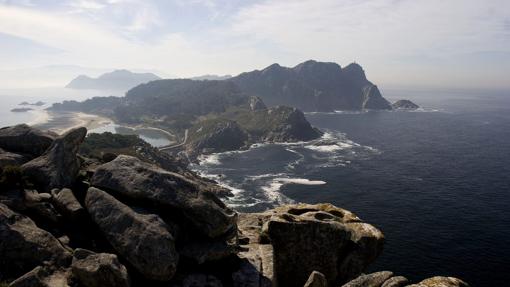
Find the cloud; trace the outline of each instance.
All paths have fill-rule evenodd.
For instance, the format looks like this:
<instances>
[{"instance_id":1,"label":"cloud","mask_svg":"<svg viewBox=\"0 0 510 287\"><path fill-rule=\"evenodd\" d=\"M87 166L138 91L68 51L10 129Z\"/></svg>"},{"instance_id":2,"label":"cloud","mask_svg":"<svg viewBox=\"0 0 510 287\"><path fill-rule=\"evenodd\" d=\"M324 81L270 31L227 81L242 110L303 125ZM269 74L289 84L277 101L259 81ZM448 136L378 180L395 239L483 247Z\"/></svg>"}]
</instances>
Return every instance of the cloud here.
<instances>
[{"instance_id":1,"label":"cloud","mask_svg":"<svg viewBox=\"0 0 510 287\"><path fill-rule=\"evenodd\" d=\"M510 3L504 0L478 1L473 0L423 1L373 0L368 1L344 0L263 1L254 3L250 1L183 0L163 1L121 0L76 0L65 5L29 7L0 4L0 32L61 51L49 53L39 52L37 64L77 64L82 66L157 69L176 75L187 76L209 73L234 74L278 62L285 65L294 65L303 60L312 59L340 62L343 66L355 60L363 65L370 78L377 82L420 81L430 83L452 80L458 83L478 77L487 82L503 81L500 71L510 68L507 60L499 61L500 67L485 73L476 70L487 67L484 52L490 52L493 64L510 53L509 11ZM462 55L473 55L473 61ZM463 63L455 64L455 58Z\"/></svg>"}]
</instances>

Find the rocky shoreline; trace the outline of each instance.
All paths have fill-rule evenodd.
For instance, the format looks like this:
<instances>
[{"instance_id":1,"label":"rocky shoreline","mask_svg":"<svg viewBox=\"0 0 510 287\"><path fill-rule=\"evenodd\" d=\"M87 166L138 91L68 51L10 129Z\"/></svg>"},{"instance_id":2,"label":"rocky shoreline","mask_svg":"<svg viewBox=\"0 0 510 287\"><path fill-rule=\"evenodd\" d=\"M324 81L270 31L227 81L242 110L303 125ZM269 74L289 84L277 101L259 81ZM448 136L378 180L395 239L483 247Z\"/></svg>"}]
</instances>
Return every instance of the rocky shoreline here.
<instances>
[{"instance_id":1,"label":"rocky shoreline","mask_svg":"<svg viewBox=\"0 0 510 287\"><path fill-rule=\"evenodd\" d=\"M352 212L327 204L301 204L281 206L261 213L239 214L224 204L211 190L212 182L203 181L184 167L176 166L169 160L165 168L160 162L148 162L130 155L113 155L98 159L84 157L78 153L87 133L85 128L73 129L60 136L22 125L0 129L0 282L10 287L31 286L59 287L66 286L187 286L280 286L350 286L389 287L393 286L438 287L469 286L461 280L451 277L433 277L414 284L404 277L385 271L368 274L362 273L382 252L385 238L381 230L363 221Z\"/></svg>"}]
</instances>

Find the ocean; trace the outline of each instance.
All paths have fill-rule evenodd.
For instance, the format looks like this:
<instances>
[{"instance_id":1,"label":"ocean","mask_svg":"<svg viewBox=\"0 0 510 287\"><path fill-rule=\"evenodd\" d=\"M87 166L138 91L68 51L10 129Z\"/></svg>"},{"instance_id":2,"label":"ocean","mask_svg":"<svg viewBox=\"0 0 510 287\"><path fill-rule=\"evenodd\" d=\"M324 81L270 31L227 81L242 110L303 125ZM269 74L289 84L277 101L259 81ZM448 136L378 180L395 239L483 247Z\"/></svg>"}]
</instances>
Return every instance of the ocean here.
<instances>
[{"instance_id":1,"label":"ocean","mask_svg":"<svg viewBox=\"0 0 510 287\"><path fill-rule=\"evenodd\" d=\"M510 92L436 91L388 90L383 93L389 100L410 99L424 108L414 112L396 111L353 113L344 112L328 113L310 113L306 115L309 121L326 132L321 139L304 143L259 145L242 152L230 152L203 157L201 165L194 166L194 169L233 188L236 195L227 202L239 211L261 211L279 204L298 202L313 203L328 202L356 213L359 217L381 229L386 237L385 250L368 271L390 270L415 282L434 275L454 276L464 279L473 286L506 286L510 280L510 166Z\"/></svg>"},{"instance_id":2,"label":"ocean","mask_svg":"<svg viewBox=\"0 0 510 287\"><path fill-rule=\"evenodd\" d=\"M390 270L416 281L435 275L454 276L464 279L473 286L506 286L510 279L509 267L510 259L510 93L490 91L424 91L395 89L382 91L388 100L411 99L423 108L412 112L400 111L311 113L305 115L311 123L325 132L322 138L308 142L255 145L248 150L209 155L201 158L201 164L191 166L194 170L231 188L235 195L225 201L238 211L252 212L262 211L280 204L299 202L313 203L328 202L351 211L367 222L381 229L386 237L385 250L368 271ZM59 89L1 91L0 126L26 122L41 123L48 119L43 110L47 105L27 113L13 113L9 110L17 106L19 102L42 100L51 103L67 99L81 100L92 96L109 95L102 92ZM154 145L165 145L169 140L151 130L144 138ZM125 132L125 128L112 124L95 131Z\"/></svg>"}]
</instances>

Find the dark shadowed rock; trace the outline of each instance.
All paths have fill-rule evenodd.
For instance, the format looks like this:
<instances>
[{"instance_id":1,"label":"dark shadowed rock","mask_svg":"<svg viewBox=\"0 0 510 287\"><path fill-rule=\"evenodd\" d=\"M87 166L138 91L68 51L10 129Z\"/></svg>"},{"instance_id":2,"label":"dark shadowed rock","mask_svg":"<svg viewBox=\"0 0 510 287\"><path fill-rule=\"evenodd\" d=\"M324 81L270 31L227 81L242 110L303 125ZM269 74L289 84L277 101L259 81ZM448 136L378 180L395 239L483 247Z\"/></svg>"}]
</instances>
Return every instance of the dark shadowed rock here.
<instances>
[{"instance_id":1,"label":"dark shadowed rock","mask_svg":"<svg viewBox=\"0 0 510 287\"><path fill-rule=\"evenodd\" d=\"M222 287L223 285L220 280L216 277L212 275L200 273L193 273L195 274L190 274L185 277L180 284L173 285L172 287Z\"/></svg>"},{"instance_id":2,"label":"dark shadowed rock","mask_svg":"<svg viewBox=\"0 0 510 287\"><path fill-rule=\"evenodd\" d=\"M2 168L8 166L18 166L30 160L30 157L26 155L9 152L0 148L0 168Z\"/></svg>"},{"instance_id":3,"label":"dark shadowed rock","mask_svg":"<svg viewBox=\"0 0 510 287\"><path fill-rule=\"evenodd\" d=\"M52 201L55 207L63 214L71 218L72 219L77 219L80 215L84 214L84 209L73 194L72 190L67 188L62 189L53 189L51 192L52 197Z\"/></svg>"},{"instance_id":4,"label":"dark shadowed rock","mask_svg":"<svg viewBox=\"0 0 510 287\"><path fill-rule=\"evenodd\" d=\"M43 220L47 222L57 223L60 217L60 215L55 209L51 203L51 195L46 193L39 193L34 190L24 190L24 201L25 209L29 211L37 217L36 219ZM38 222L38 220L35 221Z\"/></svg>"},{"instance_id":5,"label":"dark shadowed rock","mask_svg":"<svg viewBox=\"0 0 510 287\"><path fill-rule=\"evenodd\" d=\"M36 222L56 223L59 219L60 215L53 207L50 201L51 195L44 193L39 193L34 190L10 189L0 193L0 203L4 204L14 211L28 213L36 218Z\"/></svg>"},{"instance_id":6,"label":"dark shadowed rock","mask_svg":"<svg viewBox=\"0 0 510 287\"><path fill-rule=\"evenodd\" d=\"M402 287L408 285L409 281L408 279L402 276L394 276L384 282L381 286L382 287Z\"/></svg>"},{"instance_id":7,"label":"dark shadowed rock","mask_svg":"<svg viewBox=\"0 0 510 287\"><path fill-rule=\"evenodd\" d=\"M376 228L363 222L356 216L350 212L333 206L329 204L318 204L314 205L301 204L284 206L274 209L271 218L265 223L263 231L269 236L274 249L274 271L279 286L303 286L311 272L316 271L323 273L330 284L337 284L342 283L360 274L381 252L384 240L383 234ZM307 254L305 260L297 254Z\"/></svg>"},{"instance_id":8,"label":"dark shadowed rock","mask_svg":"<svg viewBox=\"0 0 510 287\"><path fill-rule=\"evenodd\" d=\"M49 132L44 132L24 124L8 127L0 128L0 147L9 151L14 152L27 153L36 156L43 154L57 136L56 134Z\"/></svg>"},{"instance_id":9,"label":"dark shadowed rock","mask_svg":"<svg viewBox=\"0 0 510 287\"><path fill-rule=\"evenodd\" d=\"M306 119L303 112L295 108L284 106L278 106L267 109L267 118L271 118L271 124L272 126L267 133L263 135L263 141L278 142L307 141L320 137L322 133L317 129L312 127L310 123Z\"/></svg>"},{"instance_id":10,"label":"dark shadowed rock","mask_svg":"<svg viewBox=\"0 0 510 287\"><path fill-rule=\"evenodd\" d=\"M343 285L342 287L381 287L382 284L387 280L393 276L393 273L389 271L380 271L382 272L377 272L369 274L359 276L359 277Z\"/></svg>"},{"instance_id":11,"label":"dark shadowed rock","mask_svg":"<svg viewBox=\"0 0 510 287\"><path fill-rule=\"evenodd\" d=\"M304 286L305 287L328 287L327 281L325 277L322 273L315 271L310 274L310 275Z\"/></svg>"},{"instance_id":12,"label":"dark shadowed rock","mask_svg":"<svg viewBox=\"0 0 510 287\"><path fill-rule=\"evenodd\" d=\"M19 278L10 283L9 287L69 287L68 282L69 274L68 270L64 269L57 269L51 266L38 266L29 272L25 274Z\"/></svg>"},{"instance_id":13,"label":"dark shadowed rock","mask_svg":"<svg viewBox=\"0 0 510 287\"><path fill-rule=\"evenodd\" d=\"M217 261L228 257L237 253L238 247L235 242L231 242L219 240L212 241L208 240L201 240L199 241L195 241L187 242L179 248L179 253L182 258L188 259L197 264L202 264L206 262Z\"/></svg>"},{"instance_id":14,"label":"dark shadowed rock","mask_svg":"<svg viewBox=\"0 0 510 287\"><path fill-rule=\"evenodd\" d=\"M424 280L417 284L408 285L407 287L469 287L469 285L465 282L457 278L451 277L436 276Z\"/></svg>"},{"instance_id":15,"label":"dark shadowed rock","mask_svg":"<svg viewBox=\"0 0 510 287\"><path fill-rule=\"evenodd\" d=\"M80 145L83 141L87 133L87 129L82 127L71 130L55 140L43 155L27 163L22 166L23 172L31 178L36 183L48 190L56 188L68 187L73 184L79 171L80 163L76 155Z\"/></svg>"},{"instance_id":16,"label":"dark shadowed rock","mask_svg":"<svg viewBox=\"0 0 510 287\"><path fill-rule=\"evenodd\" d=\"M105 235L107 239L117 252L121 256L131 263L142 275L149 279L164 281L170 280L173 276L176 270L179 256L175 249L174 237L170 231L170 227L158 216L153 214L142 213L134 210L117 200L112 196L101 190L92 187L88 189L85 200L85 205L92 219L99 227Z\"/></svg>"},{"instance_id":17,"label":"dark shadowed rock","mask_svg":"<svg viewBox=\"0 0 510 287\"><path fill-rule=\"evenodd\" d=\"M192 225L195 230L201 232L209 237L213 238L233 232L236 228L237 214L222 203L214 194L201 191L194 182L178 174L164 170L154 165L148 164L130 156L120 155L114 160L98 167L91 180L92 185L101 188L112 190L121 195L134 200L148 201L157 206L168 208L181 212Z\"/></svg>"},{"instance_id":18,"label":"dark shadowed rock","mask_svg":"<svg viewBox=\"0 0 510 287\"><path fill-rule=\"evenodd\" d=\"M241 128L237 122L231 120L217 119L212 120L208 120L200 122L194 126L190 133L188 140L185 146L187 153L193 156L198 154L205 153L222 152L232 150L237 150L246 145L248 138L248 134Z\"/></svg>"},{"instance_id":19,"label":"dark shadowed rock","mask_svg":"<svg viewBox=\"0 0 510 287\"><path fill-rule=\"evenodd\" d=\"M392 104L392 108L394 109L413 110L417 109L420 107L417 105L409 100L400 100Z\"/></svg>"},{"instance_id":20,"label":"dark shadowed rock","mask_svg":"<svg viewBox=\"0 0 510 287\"><path fill-rule=\"evenodd\" d=\"M73 276L85 287L100 287L105 286L126 287L130 287L130 279L126 267L120 263L116 255L115 254L101 253L97 253L79 248L74 251L71 268Z\"/></svg>"},{"instance_id":21,"label":"dark shadowed rock","mask_svg":"<svg viewBox=\"0 0 510 287\"><path fill-rule=\"evenodd\" d=\"M32 220L11 210L3 204L0 204L0 269L1 280L11 277L16 277L27 272L46 261L50 261L57 266L65 264L70 258L71 254L65 249L55 237L46 231L38 228Z\"/></svg>"}]
</instances>

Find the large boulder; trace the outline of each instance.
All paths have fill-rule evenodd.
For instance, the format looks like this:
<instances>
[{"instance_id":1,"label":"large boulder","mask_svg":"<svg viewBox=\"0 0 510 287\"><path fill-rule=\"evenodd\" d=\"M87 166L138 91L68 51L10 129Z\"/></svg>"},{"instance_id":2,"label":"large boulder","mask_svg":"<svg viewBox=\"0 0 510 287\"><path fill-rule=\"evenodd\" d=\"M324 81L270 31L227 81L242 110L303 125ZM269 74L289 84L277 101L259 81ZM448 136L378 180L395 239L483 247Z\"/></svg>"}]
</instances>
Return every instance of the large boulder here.
<instances>
[{"instance_id":1,"label":"large boulder","mask_svg":"<svg viewBox=\"0 0 510 287\"><path fill-rule=\"evenodd\" d=\"M351 281L343 285L342 287L380 287L389 279L393 276L393 273L389 271L380 271L382 272L377 272L369 274L362 275Z\"/></svg>"},{"instance_id":2,"label":"large boulder","mask_svg":"<svg viewBox=\"0 0 510 287\"><path fill-rule=\"evenodd\" d=\"M328 287L327 281L325 277L322 273L315 271L310 274L310 275L304 286L305 287Z\"/></svg>"},{"instance_id":3,"label":"large boulder","mask_svg":"<svg viewBox=\"0 0 510 287\"><path fill-rule=\"evenodd\" d=\"M469 285L465 282L457 278L451 277L436 276L424 280L418 283L418 284L409 285L406 287L469 287Z\"/></svg>"},{"instance_id":4,"label":"large boulder","mask_svg":"<svg viewBox=\"0 0 510 287\"><path fill-rule=\"evenodd\" d=\"M234 233L236 229L237 214L232 210L224 205L215 195L209 192L202 191L196 183L178 174L164 170L156 166L143 162L135 157L120 155L114 160L98 167L91 180L91 185L104 189L113 191L122 196L137 201L144 201L176 213L182 214L193 229L211 238Z\"/></svg>"},{"instance_id":5,"label":"large boulder","mask_svg":"<svg viewBox=\"0 0 510 287\"><path fill-rule=\"evenodd\" d=\"M81 127L69 131L55 140L43 155L32 160L22 166L23 172L31 178L36 183L47 190L54 188L70 187L73 184L79 172L80 166L80 162L77 156L79 146L83 141L87 133L87 128Z\"/></svg>"},{"instance_id":6,"label":"large boulder","mask_svg":"<svg viewBox=\"0 0 510 287\"><path fill-rule=\"evenodd\" d=\"M70 275L67 269L60 268L56 268L52 266L37 266L37 267L10 283L8 287L69 287L68 280Z\"/></svg>"},{"instance_id":7,"label":"large boulder","mask_svg":"<svg viewBox=\"0 0 510 287\"><path fill-rule=\"evenodd\" d=\"M21 124L10 127L5 127L0 129L0 147L9 151L30 154L34 156L38 156L44 153L52 143L57 136L55 133L42 131L32 128L25 124Z\"/></svg>"},{"instance_id":8,"label":"large boulder","mask_svg":"<svg viewBox=\"0 0 510 287\"><path fill-rule=\"evenodd\" d=\"M60 243L55 237L46 231L38 228L32 220L27 217L10 210L6 205L0 203L0 271L0 280L19 276L27 272L46 261L48 261L57 266L64 265L70 260L71 255Z\"/></svg>"},{"instance_id":9,"label":"large boulder","mask_svg":"<svg viewBox=\"0 0 510 287\"><path fill-rule=\"evenodd\" d=\"M171 228L158 216L153 214L149 214L140 210L136 211L116 199L107 193L99 189L92 187L88 189L85 200L85 205L92 219L99 227L115 250L145 277L152 280L167 281L172 278L176 270L179 257L175 248L175 239L171 232Z\"/></svg>"},{"instance_id":10,"label":"large boulder","mask_svg":"<svg viewBox=\"0 0 510 287\"><path fill-rule=\"evenodd\" d=\"M0 147L0 168L2 168L8 166L17 166L21 165L30 160L30 157L26 155L22 154L13 153L2 149Z\"/></svg>"},{"instance_id":11,"label":"large boulder","mask_svg":"<svg viewBox=\"0 0 510 287\"><path fill-rule=\"evenodd\" d=\"M323 273L330 284L341 284L359 275L382 251L384 237L381 231L370 225L362 222L357 216L347 210L341 209L329 204L319 204L313 205L299 204L279 207L272 211L273 215L265 224L263 232L269 237L274 250L274 271L278 286L303 286L311 272L316 271ZM306 253L306 259L298 255Z\"/></svg>"},{"instance_id":12,"label":"large boulder","mask_svg":"<svg viewBox=\"0 0 510 287\"><path fill-rule=\"evenodd\" d=\"M382 287L403 287L407 285L408 285L409 281L406 277L402 276L394 276L384 282L381 286Z\"/></svg>"},{"instance_id":13,"label":"large boulder","mask_svg":"<svg viewBox=\"0 0 510 287\"><path fill-rule=\"evenodd\" d=\"M78 248L74 252L71 268L73 276L80 282L80 286L89 287L116 286L114 287L130 287L130 279L126 267L119 262L117 255L105 253L97 253L87 250Z\"/></svg>"},{"instance_id":14,"label":"large boulder","mask_svg":"<svg viewBox=\"0 0 510 287\"><path fill-rule=\"evenodd\" d=\"M51 192L52 197L52 201L55 206L61 213L65 215L71 219L75 219L84 214L84 209L73 194L72 190L67 188L61 189L53 189Z\"/></svg>"}]
</instances>

